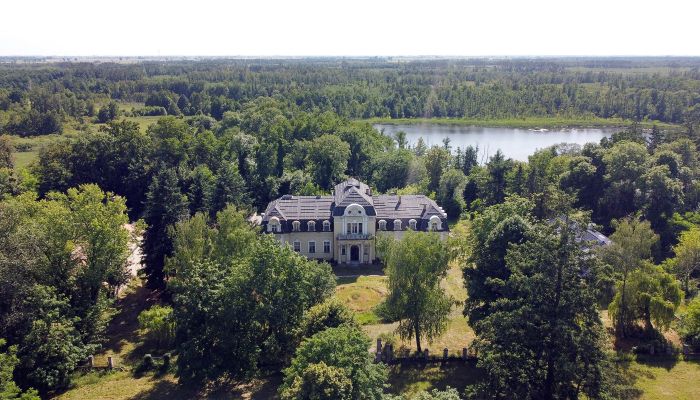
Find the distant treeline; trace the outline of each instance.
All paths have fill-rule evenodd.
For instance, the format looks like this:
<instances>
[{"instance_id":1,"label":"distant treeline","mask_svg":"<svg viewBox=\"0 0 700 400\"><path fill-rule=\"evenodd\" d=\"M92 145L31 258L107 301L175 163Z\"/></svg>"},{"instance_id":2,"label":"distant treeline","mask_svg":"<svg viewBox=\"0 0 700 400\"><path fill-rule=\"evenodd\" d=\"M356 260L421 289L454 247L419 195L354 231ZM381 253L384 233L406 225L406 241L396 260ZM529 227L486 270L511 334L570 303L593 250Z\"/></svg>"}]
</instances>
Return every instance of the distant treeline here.
<instances>
[{"instance_id":1,"label":"distant treeline","mask_svg":"<svg viewBox=\"0 0 700 400\"><path fill-rule=\"evenodd\" d=\"M490 119L495 118L563 116L572 117L593 116L603 118L615 117L638 121L649 120L681 124L697 118L700 99L700 58L609 58L416 60L404 59L343 59L329 58L294 60L226 60L147 62L129 64L101 63L0 64L0 129L8 134L33 135L61 132L61 124L72 119L97 117L99 106L111 100L144 103L147 108L134 110L135 115L209 115L220 121L225 111L239 111L246 102L261 96L272 97L304 111L332 111L347 118L401 118L434 117Z\"/></svg>"}]
</instances>

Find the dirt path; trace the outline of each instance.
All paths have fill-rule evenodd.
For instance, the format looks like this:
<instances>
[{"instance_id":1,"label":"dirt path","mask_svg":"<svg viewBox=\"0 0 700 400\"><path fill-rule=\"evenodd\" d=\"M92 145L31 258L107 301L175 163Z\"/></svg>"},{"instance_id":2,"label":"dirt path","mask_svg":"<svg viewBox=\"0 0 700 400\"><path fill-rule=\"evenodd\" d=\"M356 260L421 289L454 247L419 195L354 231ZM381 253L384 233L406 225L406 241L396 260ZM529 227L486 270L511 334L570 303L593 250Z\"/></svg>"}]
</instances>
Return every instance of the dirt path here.
<instances>
[{"instance_id":1,"label":"dirt path","mask_svg":"<svg viewBox=\"0 0 700 400\"><path fill-rule=\"evenodd\" d=\"M131 238L128 245L130 253L127 262L129 271L132 276L137 276L138 271L142 266L143 255L141 247L143 240L143 235L135 235L135 227L133 223L125 224L124 227L129 231Z\"/></svg>"}]
</instances>

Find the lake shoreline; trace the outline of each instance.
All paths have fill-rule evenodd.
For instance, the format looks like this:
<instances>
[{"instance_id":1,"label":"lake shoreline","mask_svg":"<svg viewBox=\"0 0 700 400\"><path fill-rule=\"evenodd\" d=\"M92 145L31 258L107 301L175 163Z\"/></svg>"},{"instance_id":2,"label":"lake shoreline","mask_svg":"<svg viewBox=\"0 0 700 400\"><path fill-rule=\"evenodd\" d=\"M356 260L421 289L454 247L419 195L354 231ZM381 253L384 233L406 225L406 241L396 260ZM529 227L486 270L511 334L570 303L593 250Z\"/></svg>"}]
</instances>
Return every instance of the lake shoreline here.
<instances>
[{"instance_id":1,"label":"lake shoreline","mask_svg":"<svg viewBox=\"0 0 700 400\"><path fill-rule=\"evenodd\" d=\"M545 129L558 128L562 129L593 128L623 128L631 125L633 121L616 118L607 119L599 118L590 119L544 118L506 119L475 119L453 118L370 118L358 120L372 124L397 125L423 125L421 124L485 127L519 128L532 129ZM651 122L645 121L638 123L644 128L650 128L655 125L660 128L677 128L676 125L659 122Z\"/></svg>"}]
</instances>

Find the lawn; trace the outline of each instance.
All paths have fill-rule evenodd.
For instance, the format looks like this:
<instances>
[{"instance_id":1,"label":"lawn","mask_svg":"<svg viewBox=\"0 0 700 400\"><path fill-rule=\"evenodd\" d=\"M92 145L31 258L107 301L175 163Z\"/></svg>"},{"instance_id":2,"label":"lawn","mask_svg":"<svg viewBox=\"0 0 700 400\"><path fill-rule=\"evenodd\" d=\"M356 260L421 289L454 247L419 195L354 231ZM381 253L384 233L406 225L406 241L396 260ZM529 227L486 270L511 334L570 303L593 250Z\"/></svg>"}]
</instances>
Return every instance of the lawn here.
<instances>
[{"instance_id":1,"label":"lawn","mask_svg":"<svg viewBox=\"0 0 700 400\"><path fill-rule=\"evenodd\" d=\"M379 336L392 335L398 323L382 323L372 309L383 300L388 293L386 286L386 277L373 275L371 276L360 276L356 278L339 278L335 296L357 313L358 320L363 326L363 330L372 338L373 344ZM468 346L474 338L474 333L467 323L466 319L462 314L463 304L466 297L466 291L463 285L462 274L458 265L453 264L448 272L447 278L441 284L448 294L455 298L456 302L452 309L447 329L439 338L435 338L432 343L424 343L423 347L436 352L441 352L446 347L452 353L460 353L462 348ZM416 346L414 341L410 339L402 340L396 336L397 348L402 346L415 350Z\"/></svg>"},{"instance_id":2,"label":"lawn","mask_svg":"<svg viewBox=\"0 0 700 400\"><path fill-rule=\"evenodd\" d=\"M641 399L646 400L695 400L700 399L700 361L680 361L676 362L634 362L631 367L631 372L637 376L637 386L642 392Z\"/></svg>"}]
</instances>

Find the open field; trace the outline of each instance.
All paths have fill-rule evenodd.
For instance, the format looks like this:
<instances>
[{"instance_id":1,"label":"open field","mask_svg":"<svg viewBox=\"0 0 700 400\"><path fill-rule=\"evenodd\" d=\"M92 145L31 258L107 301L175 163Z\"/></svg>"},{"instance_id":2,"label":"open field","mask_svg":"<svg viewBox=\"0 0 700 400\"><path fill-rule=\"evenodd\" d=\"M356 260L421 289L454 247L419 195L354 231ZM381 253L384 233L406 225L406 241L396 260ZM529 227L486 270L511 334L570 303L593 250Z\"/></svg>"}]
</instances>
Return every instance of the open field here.
<instances>
[{"instance_id":1,"label":"open field","mask_svg":"<svg viewBox=\"0 0 700 400\"><path fill-rule=\"evenodd\" d=\"M677 362L634 362L631 367L631 372L637 376L637 386L642 392L641 399L646 400L695 400L700 399L700 362L696 361L681 361Z\"/></svg>"},{"instance_id":2,"label":"open field","mask_svg":"<svg viewBox=\"0 0 700 400\"><path fill-rule=\"evenodd\" d=\"M388 294L386 287L386 277L373 275L354 278L340 278L336 292L336 296L351 309L357 313L358 320L363 326L364 331L372 338L373 342L380 336L392 335L398 323L383 323L373 310ZM466 298L466 291L463 286L462 275L459 265L453 264L450 269L447 277L442 284L445 289L456 301L451 312L447 330L441 337L437 338L431 343L424 343L422 347L437 352L447 347L451 353L459 353L463 347L467 347L474 338L474 333L467 323L466 318L462 315L463 303ZM416 346L414 341L409 339L405 340L395 337L397 349L402 346L415 351Z\"/></svg>"}]
</instances>

